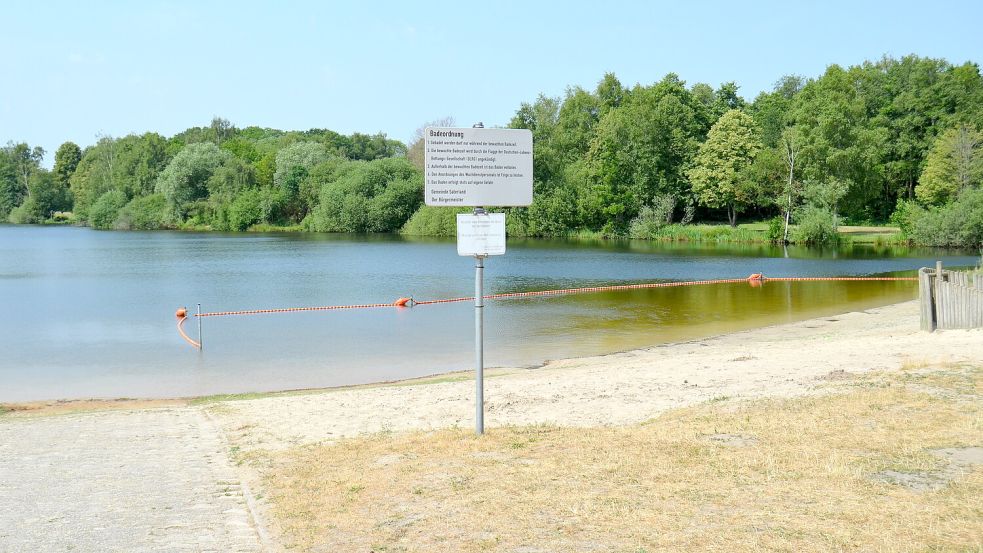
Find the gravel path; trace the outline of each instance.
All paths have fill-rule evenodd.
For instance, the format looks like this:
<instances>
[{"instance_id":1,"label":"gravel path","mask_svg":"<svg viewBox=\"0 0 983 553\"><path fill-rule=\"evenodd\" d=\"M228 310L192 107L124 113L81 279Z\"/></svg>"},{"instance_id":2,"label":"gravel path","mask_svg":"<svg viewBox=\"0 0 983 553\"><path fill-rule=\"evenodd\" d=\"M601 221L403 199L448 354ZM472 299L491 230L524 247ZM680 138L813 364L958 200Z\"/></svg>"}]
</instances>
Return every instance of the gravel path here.
<instances>
[{"instance_id":1,"label":"gravel path","mask_svg":"<svg viewBox=\"0 0 983 553\"><path fill-rule=\"evenodd\" d=\"M241 485L228 459L228 447L212 423L196 408L173 408L130 411L114 411L20 419L0 420L0 552L92 551L161 552L252 552L264 549L252 520Z\"/></svg>"}]
</instances>

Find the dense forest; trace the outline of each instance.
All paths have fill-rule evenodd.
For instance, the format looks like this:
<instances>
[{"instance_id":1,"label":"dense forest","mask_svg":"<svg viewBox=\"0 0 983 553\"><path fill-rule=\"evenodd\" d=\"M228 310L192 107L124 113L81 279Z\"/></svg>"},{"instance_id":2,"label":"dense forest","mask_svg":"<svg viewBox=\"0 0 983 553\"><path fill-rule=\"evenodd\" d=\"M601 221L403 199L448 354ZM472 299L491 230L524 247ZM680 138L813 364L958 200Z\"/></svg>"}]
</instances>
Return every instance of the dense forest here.
<instances>
[{"instance_id":1,"label":"dense forest","mask_svg":"<svg viewBox=\"0 0 983 553\"><path fill-rule=\"evenodd\" d=\"M743 220L768 221L767 239L805 243L836 241L838 224L892 224L901 227L903 239L927 245L983 247L983 82L978 65L910 56L884 59L846 68L833 65L815 79L787 75L751 101L741 97L736 83L688 85L673 73L652 84L626 87L612 74L604 75L593 91L572 86L562 98L542 96L519 107L509 125L532 130L534 141L534 201L530 207L507 209L511 235L558 236L577 234L663 239L700 237L685 230L702 221L724 231ZM15 223L69 222L104 229L205 229L234 231L282 228L320 232L403 232L409 234L453 234L455 209L422 206L422 128L409 146L380 134L343 135L324 129L290 132L254 127L239 128L217 117L207 127L194 127L170 138L152 132L122 137L101 136L84 149L69 141L57 148L52 169L42 169L43 149L12 141L0 150L0 219Z\"/></svg>"}]
</instances>

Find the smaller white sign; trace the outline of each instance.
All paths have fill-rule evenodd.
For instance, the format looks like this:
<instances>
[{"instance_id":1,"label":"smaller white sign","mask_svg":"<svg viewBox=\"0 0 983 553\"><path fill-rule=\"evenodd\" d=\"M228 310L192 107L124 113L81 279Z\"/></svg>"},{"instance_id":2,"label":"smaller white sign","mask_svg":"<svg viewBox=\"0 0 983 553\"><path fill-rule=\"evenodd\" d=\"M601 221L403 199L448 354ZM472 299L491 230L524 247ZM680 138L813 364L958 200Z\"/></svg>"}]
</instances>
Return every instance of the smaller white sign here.
<instances>
[{"instance_id":1,"label":"smaller white sign","mask_svg":"<svg viewBox=\"0 0 983 553\"><path fill-rule=\"evenodd\" d=\"M506 248L505 213L486 213L484 214L457 214L457 251L460 256L476 256L505 255Z\"/></svg>"}]
</instances>

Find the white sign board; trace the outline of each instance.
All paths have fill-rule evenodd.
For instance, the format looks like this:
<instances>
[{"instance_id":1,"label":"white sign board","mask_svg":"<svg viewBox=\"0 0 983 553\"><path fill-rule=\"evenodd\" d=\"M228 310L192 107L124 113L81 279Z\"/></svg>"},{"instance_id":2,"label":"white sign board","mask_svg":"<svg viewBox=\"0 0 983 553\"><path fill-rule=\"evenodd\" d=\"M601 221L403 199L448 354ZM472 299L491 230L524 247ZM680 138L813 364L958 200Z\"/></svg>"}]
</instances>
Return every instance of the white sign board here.
<instances>
[{"instance_id":1,"label":"white sign board","mask_svg":"<svg viewBox=\"0 0 983 553\"><path fill-rule=\"evenodd\" d=\"M461 128L428 127L424 130L425 160L425 204L431 206L459 207L466 206L528 206L532 202L533 160L531 131L523 129Z\"/></svg>"},{"instance_id":2,"label":"white sign board","mask_svg":"<svg viewBox=\"0 0 983 553\"><path fill-rule=\"evenodd\" d=\"M506 248L505 213L486 213L484 214L457 214L457 246L458 254L462 256L476 256L505 255Z\"/></svg>"}]
</instances>

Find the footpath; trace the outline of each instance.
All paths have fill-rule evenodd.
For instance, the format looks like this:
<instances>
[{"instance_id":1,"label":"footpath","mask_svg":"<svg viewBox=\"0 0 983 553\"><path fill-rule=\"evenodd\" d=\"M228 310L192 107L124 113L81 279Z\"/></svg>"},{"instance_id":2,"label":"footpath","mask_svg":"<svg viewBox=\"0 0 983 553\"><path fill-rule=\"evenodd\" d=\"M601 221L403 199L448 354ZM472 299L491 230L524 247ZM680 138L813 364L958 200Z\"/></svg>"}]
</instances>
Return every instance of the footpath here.
<instances>
[{"instance_id":1,"label":"footpath","mask_svg":"<svg viewBox=\"0 0 983 553\"><path fill-rule=\"evenodd\" d=\"M262 540L251 517L244 489L229 461L228 447L215 427L199 408L172 408L57 415L0 421L0 551L7 553L69 551L92 552L263 552Z\"/></svg>"}]
</instances>

